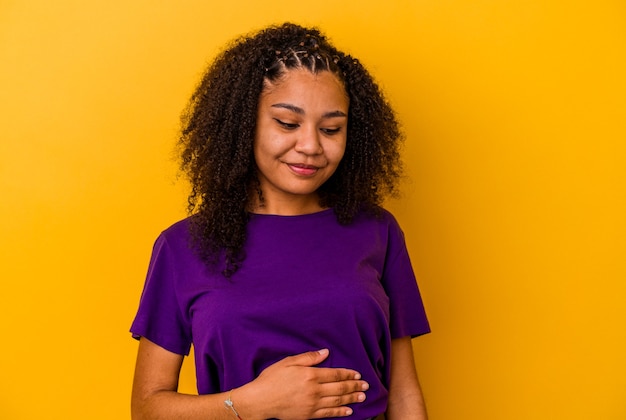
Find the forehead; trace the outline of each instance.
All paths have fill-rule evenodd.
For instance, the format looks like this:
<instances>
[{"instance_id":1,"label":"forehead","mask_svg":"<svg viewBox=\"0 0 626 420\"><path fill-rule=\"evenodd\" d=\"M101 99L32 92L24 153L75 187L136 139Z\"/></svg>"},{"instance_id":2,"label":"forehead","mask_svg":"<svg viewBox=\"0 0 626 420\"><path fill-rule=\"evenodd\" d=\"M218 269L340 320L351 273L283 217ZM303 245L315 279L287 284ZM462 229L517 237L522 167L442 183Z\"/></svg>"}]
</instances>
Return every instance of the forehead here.
<instances>
[{"instance_id":1,"label":"forehead","mask_svg":"<svg viewBox=\"0 0 626 420\"><path fill-rule=\"evenodd\" d=\"M315 73L303 68L286 70L278 79L272 81L265 79L260 101L269 100L279 97L290 97L295 100L306 101L313 101L327 100L348 107L348 96L344 84L336 75L329 71L322 71Z\"/></svg>"}]
</instances>

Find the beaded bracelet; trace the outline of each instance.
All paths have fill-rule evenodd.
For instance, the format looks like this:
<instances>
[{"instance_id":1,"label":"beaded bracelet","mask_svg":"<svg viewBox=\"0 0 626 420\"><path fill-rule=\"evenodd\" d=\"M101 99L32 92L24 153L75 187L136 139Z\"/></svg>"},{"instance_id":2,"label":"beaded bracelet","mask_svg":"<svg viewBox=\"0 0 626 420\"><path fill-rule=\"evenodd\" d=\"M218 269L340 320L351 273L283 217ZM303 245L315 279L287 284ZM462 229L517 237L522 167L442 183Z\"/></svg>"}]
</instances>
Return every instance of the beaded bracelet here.
<instances>
[{"instance_id":1,"label":"beaded bracelet","mask_svg":"<svg viewBox=\"0 0 626 420\"><path fill-rule=\"evenodd\" d=\"M233 390L231 390L228 397L224 402L225 407L233 412L237 419L242 420L243 420L235 409L233 401L232 402L231 397Z\"/></svg>"}]
</instances>

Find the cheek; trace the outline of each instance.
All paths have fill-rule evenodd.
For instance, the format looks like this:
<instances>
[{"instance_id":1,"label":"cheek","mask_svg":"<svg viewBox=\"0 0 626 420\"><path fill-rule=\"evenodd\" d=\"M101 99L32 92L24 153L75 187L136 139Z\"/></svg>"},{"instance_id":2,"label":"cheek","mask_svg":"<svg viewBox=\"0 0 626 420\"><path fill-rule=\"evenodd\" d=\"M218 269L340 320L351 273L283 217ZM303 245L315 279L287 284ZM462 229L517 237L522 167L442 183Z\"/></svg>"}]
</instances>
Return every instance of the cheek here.
<instances>
[{"instance_id":1,"label":"cheek","mask_svg":"<svg viewBox=\"0 0 626 420\"><path fill-rule=\"evenodd\" d=\"M254 158L256 162L262 162L267 160L274 154L272 146L270 142L265 139L260 140L256 138L253 146Z\"/></svg>"},{"instance_id":2,"label":"cheek","mask_svg":"<svg viewBox=\"0 0 626 420\"><path fill-rule=\"evenodd\" d=\"M343 157L345 152L345 142L339 142L341 143L334 144L330 150L327 150L327 156L329 160L330 160L337 165L339 164Z\"/></svg>"},{"instance_id":3,"label":"cheek","mask_svg":"<svg viewBox=\"0 0 626 420\"><path fill-rule=\"evenodd\" d=\"M290 143L283 137L274 134L269 132L262 137L255 138L254 145L254 152L255 158L278 158L288 151L290 147Z\"/></svg>"}]
</instances>

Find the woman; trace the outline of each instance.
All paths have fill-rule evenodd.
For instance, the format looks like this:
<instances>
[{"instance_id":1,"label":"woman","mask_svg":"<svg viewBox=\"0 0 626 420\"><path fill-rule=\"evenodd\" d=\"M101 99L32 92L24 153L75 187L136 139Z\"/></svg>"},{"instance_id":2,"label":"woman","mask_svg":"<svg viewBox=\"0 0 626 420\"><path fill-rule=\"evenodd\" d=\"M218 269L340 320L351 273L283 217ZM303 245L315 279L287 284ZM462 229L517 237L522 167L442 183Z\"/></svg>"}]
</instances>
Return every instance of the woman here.
<instances>
[{"instance_id":1,"label":"woman","mask_svg":"<svg viewBox=\"0 0 626 420\"><path fill-rule=\"evenodd\" d=\"M393 193L400 171L398 144L401 138L395 117L370 75L356 59L335 49L319 31L287 23L240 39L219 55L204 75L185 113L181 137L182 167L191 179L190 217L165 230L156 241L141 302L131 332L140 339L132 397L132 418L245 419L373 418L385 414L389 420L426 419L423 399L415 370L410 338L430 331L400 228L391 214L379 207L385 194ZM176 392L182 360L194 344L198 393L195 397Z\"/></svg>"}]
</instances>

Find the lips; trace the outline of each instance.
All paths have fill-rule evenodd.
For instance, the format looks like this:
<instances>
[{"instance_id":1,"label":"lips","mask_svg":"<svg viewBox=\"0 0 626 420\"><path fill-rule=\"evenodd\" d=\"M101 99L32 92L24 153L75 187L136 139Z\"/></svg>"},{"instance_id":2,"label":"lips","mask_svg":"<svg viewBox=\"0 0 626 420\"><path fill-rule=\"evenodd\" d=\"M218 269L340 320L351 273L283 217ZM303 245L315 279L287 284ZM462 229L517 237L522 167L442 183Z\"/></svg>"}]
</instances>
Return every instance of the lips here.
<instances>
[{"instance_id":1,"label":"lips","mask_svg":"<svg viewBox=\"0 0 626 420\"><path fill-rule=\"evenodd\" d=\"M315 174L319 169L319 167L311 165L299 164L287 164L291 171L297 174L297 175L306 176L310 176Z\"/></svg>"}]
</instances>

